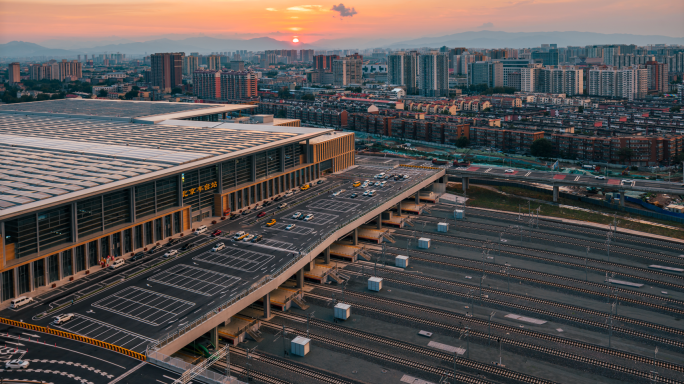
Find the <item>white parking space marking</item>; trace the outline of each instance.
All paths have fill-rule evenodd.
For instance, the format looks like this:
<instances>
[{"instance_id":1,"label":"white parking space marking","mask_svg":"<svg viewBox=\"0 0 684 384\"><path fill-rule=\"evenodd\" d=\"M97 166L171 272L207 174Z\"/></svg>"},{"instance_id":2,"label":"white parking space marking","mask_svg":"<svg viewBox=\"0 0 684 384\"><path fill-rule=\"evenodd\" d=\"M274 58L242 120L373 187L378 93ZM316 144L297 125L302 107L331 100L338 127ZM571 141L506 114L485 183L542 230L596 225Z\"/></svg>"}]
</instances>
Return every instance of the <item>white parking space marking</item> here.
<instances>
[{"instance_id":1,"label":"white parking space marking","mask_svg":"<svg viewBox=\"0 0 684 384\"><path fill-rule=\"evenodd\" d=\"M323 225L328 223L339 217L338 215L321 213L309 212L303 211L301 216L305 217L308 214L313 214L314 218L309 221L306 221L297 219L293 219L291 215L282 218L282 219L297 222L307 223L308 224Z\"/></svg>"},{"instance_id":2,"label":"white parking space marking","mask_svg":"<svg viewBox=\"0 0 684 384\"><path fill-rule=\"evenodd\" d=\"M183 300L152 291L137 287L132 286L100 300L92 304L92 306L111 312L145 323L156 326L166 323L174 317L193 307L195 303Z\"/></svg>"},{"instance_id":3,"label":"white parking space marking","mask_svg":"<svg viewBox=\"0 0 684 384\"><path fill-rule=\"evenodd\" d=\"M286 250L291 249L296 249L296 247L291 243L268 239L265 239L261 241L260 240L259 244L284 249Z\"/></svg>"},{"instance_id":4,"label":"white parking space marking","mask_svg":"<svg viewBox=\"0 0 684 384\"><path fill-rule=\"evenodd\" d=\"M574 180L575 181L579 181L579 180L581 176L577 176Z\"/></svg>"},{"instance_id":5,"label":"white parking space marking","mask_svg":"<svg viewBox=\"0 0 684 384\"><path fill-rule=\"evenodd\" d=\"M263 253L237 248L225 248L224 250L217 252L206 252L194 257L193 260L199 261L222 266L233 269L249 272L254 272L268 262L272 260L274 256Z\"/></svg>"},{"instance_id":6,"label":"white parking space marking","mask_svg":"<svg viewBox=\"0 0 684 384\"><path fill-rule=\"evenodd\" d=\"M355 209L360 204L341 201L329 200L318 200L308 205L307 208L314 209L333 211L340 212L348 212Z\"/></svg>"},{"instance_id":7,"label":"white parking space marking","mask_svg":"<svg viewBox=\"0 0 684 384\"><path fill-rule=\"evenodd\" d=\"M238 282L240 278L188 265L180 264L152 276L148 280L207 296L211 296L220 292Z\"/></svg>"},{"instance_id":8,"label":"white parking space marking","mask_svg":"<svg viewBox=\"0 0 684 384\"><path fill-rule=\"evenodd\" d=\"M100 335L98 340L107 342L121 347L140 352L145 350L145 346L154 339L152 339L88 317L77 314L73 319L61 325L55 326L60 329L73 333L88 337L95 338L94 335Z\"/></svg>"},{"instance_id":9,"label":"white parking space marking","mask_svg":"<svg viewBox=\"0 0 684 384\"><path fill-rule=\"evenodd\" d=\"M313 231L313 228L308 227L304 227L299 224L298 224L293 228L289 230L286 229L286 228L288 224L286 224L280 223L282 224L277 224L270 228L273 230L288 232L293 234L304 235L309 233Z\"/></svg>"}]
</instances>

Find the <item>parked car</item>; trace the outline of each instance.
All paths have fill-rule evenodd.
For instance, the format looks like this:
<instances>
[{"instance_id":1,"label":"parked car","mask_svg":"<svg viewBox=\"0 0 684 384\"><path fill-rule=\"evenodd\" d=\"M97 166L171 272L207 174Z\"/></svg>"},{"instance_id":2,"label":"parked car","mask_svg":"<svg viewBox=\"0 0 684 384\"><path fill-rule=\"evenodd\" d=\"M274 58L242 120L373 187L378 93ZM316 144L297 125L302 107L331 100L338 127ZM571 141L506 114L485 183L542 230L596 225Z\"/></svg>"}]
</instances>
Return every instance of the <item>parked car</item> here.
<instances>
[{"instance_id":1,"label":"parked car","mask_svg":"<svg viewBox=\"0 0 684 384\"><path fill-rule=\"evenodd\" d=\"M129 260L134 261L136 261L143 258L144 256L144 252L138 252Z\"/></svg>"},{"instance_id":2,"label":"parked car","mask_svg":"<svg viewBox=\"0 0 684 384\"><path fill-rule=\"evenodd\" d=\"M116 260L109 266L109 269L115 269L125 264L125 262L123 258L120 258Z\"/></svg>"},{"instance_id":3,"label":"parked car","mask_svg":"<svg viewBox=\"0 0 684 384\"><path fill-rule=\"evenodd\" d=\"M212 252L217 252L225 248L225 244L221 242L221 243L216 244L212 249Z\"/></svg>"},{"instance_id":4,"label":"parked car","mask_svg":"<svg viewBox=\"0 0 684 384\"><path fill-rule=\"evenodd\" d=\"M300 189L303 191L307 190L311 187L307 184L303 185Z\"/></svg>"},{"instance_id":5,"label":"parked car","mask_svg":"<svg viewBox=\"0 0 684 384\"><path fill-rule=\"evenodd\" d=\"M595 176L595 179L600 180L604 180L607 178L604 176Z\"/></svg>"},{"instance_id":6,"label":"parked car","mask_svg":"<svg viewBox=\"0 0 684 384\"><path fill-rule=\"evenodd\" d=\"M34 301L33 298L25 296L21 296L17 298L10 301L10 308L15 309L20 308L20 307L31 303Z\"/></svg>"},{"instance_id":7,"label":"parked car","mask_svg":"<svg viewBox=\"0 0 684 384\"><path fill-rule=\"evenodd\" d=\"M234 236L233 240L238 241L244 238L247 234L243 231L238 231Z\"/></svg>"},{"instance_id":8,"label":"parked car","mask_svg":"<svg viewBox=\"0 0 684 384\"><path fill-rule=\"evenodd\" d=\"M257 216L259 218L266 216L266 212L264 211L260 212Z\"/></svg>"},{"instance_id":9,"label":"parked car","mask_svg":"<svg viewBox=\"0 0 684 384\"><path fill-rule=\"evenodd\" d=\"M185 244L181 248L182 251L188 250L194 248L194 242L189 242Z\"/></svg>"},{"instance_id":10,"label":"parked car","mask_svg":"<svg viewBox=\"0 0 684 384\"><path fill-rule=\"evenodd\" d=\"M282 199L283 197L284 196L280 195L276 197L275 197L274 201L278 201Z\"/></svg>"},{"instance_id":11,"label":"parked car","mask_svg":"<svg viewBox=\"0 0 684 384\"><path fill-rule=\"evenodd\" d=\"M371 190L368 195L370 197L372 197L376 191L377 190Z\"/></svg>"},{"instance_id":12,"label":"parked car","mask_svg":"<svg viewBox=\"0 0 684 384\"><path fill-rule=\"evenodd\" d=\"M361 182L357 181L353 183L353 187L359 187L361 184Z\"/></svg>"},{"instance_id":13,"label":"parked car","mask_svg":"<svg viewBox=\"0 0 684 384\"><path fill-rule=\"evenodd\" d=\"M173 249L175 250L170 250L164 254L165 259L166 258L173 257L177 256L178 252L178 250L177 250Z\"/></svg>"},{"instance_id":14,"label":"parked car","mask_svg":"<svg viewBox=\"0 0 684 384\"><path fill-rule=\"evenodd\" d=\"M241 214L234 213L230 215L230 220L233 220L241 216L239 215Z\"/></svg>"},{"instance_id":15,"label":"parked car","mask_svg":"<svg viewBox=\"0 0 684 384\"><path fill-rule=\"evenodd\" d=\"M369 196L370 192L370 190L366 190L365 192L364 190L363 196Z\"/></svg>"},{"instance_id":16,"label":"parked car","mask_svg":"<svg viewBox=\"0 0 684 384\"><path fill-rule=\"evenodd\" d=\"M263 235L258 235L256 236L252 239L253 244L254 243L256 243L260 241L261 239L262 241Z\"/></svg>"},{"instance_id":17,"label":"parked car","mask_svg":"<svg viewBox=\"0 0 684 384\"><path fill-rule=\"evenodd\" d=\"M512 169L507 169L506 168L505 173L513 173L516 172Z\"/></svg>"},{"instance_id":18,"label":"parked car","mask_svg":"<svg viewBox=\"0 0 684 384\"><path fill-rule=\"evenodd\" d=\"M384 187L385 186L387 182L385 181L383 181L380 183L380 187Z\"/></svg>"},{"instance_id":19,"label":"parked car","mask_svg":"<svg viewBox=\"0 0 684 384\"><path fill-rule=\"evenodd\" d=\"M285 197L289 197L293 195L295 193L291 191L288 192L285 194Z\"/></svg>"},{"instance_id":20,"label":"parked car","mask_svg":"<svg viewBox=\"0 0 684 384\"><path fill-rule=\"evenodd\" d=\"M269 200L267 202L266 200L263 204L264 207L271 205L274 202Z\"/></svg>"},{"instance_id":21,"label":"parked car","mask_svg":"<svg viewBox=\"0 0 684 384\"><path fill-rule=\"evenodd\" d=\"M252 211L249 209L247 209L243 211L242 214L243 216L248 214Z\"/></svg>"},{"instance_id":22,"label":"parked car","mask_svg":"<svg viewBox=\"0 0 684 384\"><path fill-rule=\"evenodd\" d=\"M173 246L180 242L180 239L178 238L173 238L168 241L167 246Z\"/></svg>"},{"instance_id":23,"label":"parked car","mask_svg":"<svg viewBox=\"0 0 684 384\"><path fill-rule=\"evenodd\" d=\"M163 248L163 246L161 245L157 245L153 247L148 251L148 254L152 254Z\"/></svg>"},{"instance_id":24,"label":"parked car","mask_svg":"<svg viewBox=\"0 0 684 384\"><path fill-rule=\"evenodd\" d=\"M293 214L292 219L297 219L301 217L302 215L302 213L301 212L297 212Z\"/></svg>"},{"instance_id":25,"label":"parked car","mask_svg":"<svg viewBox=\"0 0 684 384\"><path fill-rule=\"evenodd\" d=\"M260 204L258 204L252 209L257 210L259 210L264 207Z\"/></svg>"},{"instance_id":26,"label":"parked car","mask_svg":"<svg viewBox=\"0 0 684 384\"><path fill-rule=\"evenodd\" d=\"M270 227L276 224L276 220L275 219L271 219L270 221L265 224L267 225L265 226Z\"/></svg>"},{"instance_id":27,"label":"parked car","mask_svg":"<svg viewBox=\"0 0 684 384\"><path fill-rule=\"evenodd\" d=\"M335 197L339 196L342 191L341 189L340 191L335 192L331 195Z\"/></svg>"},{"instance_id":28,"label":"parked car","mask_svg":"<svg viewBox=\"0 0 684 384\"><path fill-rule=\"evenodd\" d=\"M215 230L212 234L212 238L213 237L219 236L222 232L222 230L217 230L219 229Z\"/></svg>"},{"instance_id":29,"label":"parked car","mask_svg":"<svg viewBox=\"0 0 684 384\"><path fill-rule=\"evenodd\" d=\"M243 240L244 242L248 242L252 240L255 236L256 235L248 234Z\"/></svg>"},{"instance_id":30,"label":"parked car","mask_svg":"<svg viewBox=\"0 0 684 384\"><path fill-rule=\"evenodd\" d=\"M302 219L305 221L309 221L313 219L314 217L314 215L312 214L308 214Z\"/></svg>"},{"instance_id":31,"label":"parked car","mask_svg":"<svg viewBox=\"0 0 684 384\"><path fill-rule=\"evenodd\" d=\"M288 206L288 204L286 203L281 203L278 207L278 209L282 209Z\"/></svg>"},{"instance_id":32,"label":"parked car","mask_svg":"<svg viewBox=\"0 0 684 384\"><path fill-rule=\"evenodd\" d=\"M324 180L319 180L317 181L319 182L315 183L319 185L324 183Z\"/></svg>"},{"instance_id":33,"label":"parked car","mask_svg":"<svg viewBox=\"0 0 684 384\"><path fill-rule=\"evenodd\" d=\"M208 229L206 225L202 225L195 230L195 234L198 235L207 231Z\"/></svg>"},{"instance_id":34,"label":"parked car","mask_svg":"<svg viewBox=\"0 0 684 384\"><path fill-rule=\"evenodd\" d=\"M350 196L350 198L356 198L357 196L357 194L356 193L352 193Z\"/></svg>"},{"instance_id":35,"label":"parked car","mask_svg":"<svg viewBox=\"0 0 684 384\"><path fill-rule=\"evenodd\" d=\"M14 360L7 361L5 365L6 369L24 369L28 368L30 362L23 360L16 359Z\"/></svg>"},{"instance_id":36,"label":"parked car","mask_svg":"<svg viewBox=\"0 0 684 384\"><path fill-rule=\"evenodd\" d=\"M75 315L72 313L68 313L66 314L60 314L54 317L53 320L52 324L56 325L60 325L68 321L73 319Z\"/></svg>"},{"instance_id":37,"label":"parked car","mask_svg":"<svg viewBox=\"0 0 684 384\"><path fill-rule=\"evenodd\" d=\"M294 224L288 224L285 229L289 231L289 230L293 229L296 225Z\"/></svg>"}]
</instances>

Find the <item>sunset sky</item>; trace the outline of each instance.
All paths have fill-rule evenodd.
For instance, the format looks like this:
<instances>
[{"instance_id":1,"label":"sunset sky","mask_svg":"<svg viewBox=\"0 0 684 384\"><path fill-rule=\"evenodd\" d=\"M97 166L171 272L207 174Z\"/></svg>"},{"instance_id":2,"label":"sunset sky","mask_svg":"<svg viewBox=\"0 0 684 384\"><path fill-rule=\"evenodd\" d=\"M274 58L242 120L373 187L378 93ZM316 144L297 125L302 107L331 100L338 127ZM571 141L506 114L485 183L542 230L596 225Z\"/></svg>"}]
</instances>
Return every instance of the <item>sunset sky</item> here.
<instances>
[{"instance_id":1,"label":"sunset sky","mask_svg":"<svg viewBox=\"0 0 684 384\"><path fill-rule=\"evenodd\" d=\"M400 0L350 0L343 3L301 3L283 0L256 1L252 0L204 0L186 1L162 0L0 0L0 42L20 40L38 43L48 39L97 39L102 37L115 36L137 40L166 34L203 34L213 36L241 38L268 36L283 40L290 40L297 35L302 43L310 43L322 38L349 38L372 39L401 37L406 39L485 29L512 32L563 31L583 31L607 33L625 33L684 37L684 0L645 1L641 0L529 0L515 1L493 0L486 1L472 0L451 1L445 0L404 1Z\"/></svg>"}]
</instances>

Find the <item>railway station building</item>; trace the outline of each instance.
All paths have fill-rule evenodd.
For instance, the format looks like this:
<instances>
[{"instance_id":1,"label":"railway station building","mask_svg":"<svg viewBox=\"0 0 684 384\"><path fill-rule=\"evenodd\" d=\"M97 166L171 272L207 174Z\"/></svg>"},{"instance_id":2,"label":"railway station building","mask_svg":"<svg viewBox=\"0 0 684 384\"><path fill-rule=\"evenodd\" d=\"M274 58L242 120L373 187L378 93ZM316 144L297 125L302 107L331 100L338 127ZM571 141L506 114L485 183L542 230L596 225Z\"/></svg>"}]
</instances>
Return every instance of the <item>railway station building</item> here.
<instances>
[{"instance_id":1,"label":"railway station building","mask_svg":"<svg viewBox=\"0 0 684 384\"><path fill-rule=\"evenodd\" d=\"M84 276L105 257L128 255L164 242L172 236L187 233L202 222L215 220L274 197L288 190L354 164L354 134L325 129L301 128L295 119L274 119L270 116L257 115L238 123L225 119L227 114L256 107L253 105L206 104L67 99L0 106L0 258L0 301L5 301Z\"/></svg>"}]
</instances>

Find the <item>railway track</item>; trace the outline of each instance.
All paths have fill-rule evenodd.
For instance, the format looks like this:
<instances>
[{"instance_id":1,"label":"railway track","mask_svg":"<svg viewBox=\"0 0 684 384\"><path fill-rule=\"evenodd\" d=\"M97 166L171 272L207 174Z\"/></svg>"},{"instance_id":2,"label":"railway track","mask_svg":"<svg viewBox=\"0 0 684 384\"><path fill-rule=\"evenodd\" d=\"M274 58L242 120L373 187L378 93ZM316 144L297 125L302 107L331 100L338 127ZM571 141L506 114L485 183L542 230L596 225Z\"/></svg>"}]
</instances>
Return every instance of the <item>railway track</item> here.
<instances>
[{"instance_id":1,"label":"railway track","mask_svg":"<svg viewBox=\"0 0 684 384\"><path fill-rule=\"evenodd\" d=\"M237 364L231 363L231 372L237 373L243 376L252 378L260 382L267 384L296 384L266 374L258 371L249 370L243 366ZM226 368L226 363L220 362L216 362L212 365L223 369L224 373ZM213 369L214 371L218 371L217 369Z\"/></svg>"},{"instance_id":2,"label":"railway track","mask_svg":"<svg viewBox=\"0 0 684 384\"><path fill-rule=\"evenodd\" d=\"M645 259L657 262L668 262L680 266L684 266L684 259L655 252L640 249L638 253L631 253L634 249L614 244L610 244L610 252L640 259ZM544 242L552 242L570 246L585 247L590 246L595 249L605 249L605 243L591 240L573 238L573 237L544 233L544 237L540 236L538 232L529 231L526 237ZM492 232L497 234L506 229L505 227L476 223L472 222L458 221L455 225L459 227L481 231ZM417 218L414 222L418 222Z\"/></svg>"},{"instance_id":3,"label":"railway track","mask_svg":"<svg viewBox=\"0 0 684 384\"><path fill-rule=\"evenodd\" d=\"M656 246L670 249L675 252L684 252L684 244L666 240L658 240L636 235L631 235L619 232L615 232L613 236L616 240L619 239L649 246ZM542 226L589 235L604 237L607 231L596 229L592 231L583 226L564 223L559 223L539 218L539 222ZM503 216L504 220L520 223L516 214L507 212L500 212L500 214L488 211L481 210L474 208L465 208L468 215L492 218L500 220Z\"/></svg>"},{"instance_id":4,"label":"railway track","mask_svg":"<svg viewBox=\"0 0 684 384\"><path fill-rule=\"evenodd\" d=\"M434 366L422 363L363 347L341 341L328 337L309 332L308 333L292 328L286 328L287 331L293 334L304 336L312 340L320 342L348 351L354 352L381 360L389 362L405 367L418 370L443 377L447 377L452 378L459 382L469 384L493 384L494 382L463 373L456 372L454 378L454 371L449 369ZM262 320L261 324L276 329L282 329L282 325L275 324L267 321Z\"/></svg>"},{"instance_id":5,"label":"railway track","mask_svg":"<svg viewBox=\"0 0 684 384\"><path fill-rule=\"evenodd\" d=\"M433 349L419 346L393 339L388 338L346 327L315 319L309 319L310 323L322 329L334 331L347 335L408 351L449 362L454 362L458 365L463 367L498 376L510 380L515 380L522 383L543 384L552 384L556 382L539 378L514 371L504 368L467 359ZM278 313L278 316L300 322L308 320L305 316L285 313Z\"/></svg>"},{"instance_id":6,"label":"railway track","mask_svg":"<svg viewBox=\"0 0 684 384\"><path fill-rule=\"evenodd\" d=\"M603 329L610 329L609 325L603 323L545 310L512 303L508 301L489 298L479 297L480 301L495 305L531 312L567 321L591 326ZM492 293L529 301L539 304L553 306L567 310L576 311L592 315L608 318L608 314L602 312L527 296L509 293L483 287L482 292ZM633 330L621 327L613 326L612 331L680 348L684 348L684 342ZM409 286L416 288L429 290L465 298L469 297L467 293L463 293L451 290L404 280L384 277L386 281ZM385 273L394 274L411 278L430 281L442 285L450 285L469 289L478 287L446 280L412 274L386 269L381 269ZM627 323L659 330L664 332L675 329L643 321L615 315L613 319Z\"/></svg>"},{"instance_id":7,"label":"railway track","mask_svg":"<svg viewBox=\"0 0 684 384\"><path fill-rule=\"evenodd\" d=\"M516 333L564 345L582 348L637 362L681 372L684 372L684 368L678 365L626 352L614 350L607 348L514 327L491 322L491 326L504 331ZM500 337L501 342L508 345L521 348L572 361L584 363L598 367L646 379L650 378L650 372L642 371L568 352L508 338ZM383 303L398 307L415 310L425 313L447 317L457 320L480 324L487 327L489 322L472 317L468 317L428 307L396 300L392 300L350 291L345 291L345 297L352 296ZM433 320L425 319L356 302L353 304L356 308L382 314L388 316L422 324L437 327L455 332L461 332L462 328L449 324ZM658 382L670 384L684 384L683 381L667 378L660 376ZM485 332L476 331L471 329L469 333L473 336L485 339L490 336ZM331 300L330 298L306 292L305 296L327 301Z\"/></svg>"},{"instance_id":8,"label":"railway track","mask_svg":"<svg viewBox=\"0 0 684 384\"><path fill-rule=\"evenodd\" d=\"M526 252L534 252L583 261L585 257L572 255L509 244L505 244L498 248L496 252L505 253L513 256L573 267L583 269L584 265L545 257L532 255L528 253L516 252L505 250L502 247L517 249ZM591 259L592 262L610 267L617 267L648 274L664 277L683 280L683 283L672 283L654 279L621 273L620 275L627 277L649 282L651 284L668 286L668 287L681 289L684 284L684 277L680 276L644 268L631 266L623 264L608 262L598 259ZM481 249L485 249L485 247L468 243L469 242L475 242L479 243L481 241L451 235L431 233L435 240L445 243L462 246ZM612 273L610 270L591 266L587 266L587 269L603 273ZM463 240L462 242L442 240L437 240L438 237ZM398 231L410 231L402 229L392 232L405 237L409 235L397 232Z\"/></svg>"},{"instance_id":9,"label":"railway track","mask_svg":"<svg viewBox=\"0 0 684 384\"><path fill-rule=\"evenodd\" d=\"M254 351L250 353L252 359L257 360L266 364L291 372L320 381L320 382L330 384L355 384L351 381L345 380L311 369L302 366L298 364L293 363L286 360L274 357L259 351ZM231 347L230 352L243 357L247 357L247 352L243 349L238 347ZM225 362L221 362L224 370L225 372ZM219 361L213 364L218 365ZM263 324L268 322L262 321Z\"/></svg>"},{"instance_id":10,"label":"railway track","mask_svg":"<svg viewBox=\"0 0 684 384\"><path fill-rule=\"evenodd\" d=\"M574 278L510 266L506 266L508 271L514 271L544 277L555 280L561 280L571 282L580 285L588 285L595 288L603 289L607 289L608 285L578 279ZM511 275L512 277L532 283L551 286L556 288L560 287L587 294L610 298L615 298L613 294L604 293L604 292L557 284L546 280L533 279L528 277L517 275ZM473 271L484 272L488 274L504 277L509 275L505 272L500 271L506 267L496 264L488 263L484 264L494 268L498 267L499 271L458 264L447 263L434 260L421 258L413 256L413 259L425 262L439 264ZM663 301L678 305L684 308L684 302L680 300L655 295L619 287L611 286L612 291L638 296L654 300ZM412 250L412 254L418 254L452 260L463 263L478 264L482 264L481 261L455 256ZM396 249L402 251L401 247L387 246L385 247ZM472 245L471 248L485 248ZM400 253L390 253L398 255Z\"/></svg>"}]
</instances>

